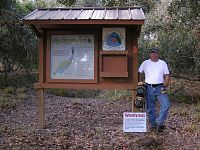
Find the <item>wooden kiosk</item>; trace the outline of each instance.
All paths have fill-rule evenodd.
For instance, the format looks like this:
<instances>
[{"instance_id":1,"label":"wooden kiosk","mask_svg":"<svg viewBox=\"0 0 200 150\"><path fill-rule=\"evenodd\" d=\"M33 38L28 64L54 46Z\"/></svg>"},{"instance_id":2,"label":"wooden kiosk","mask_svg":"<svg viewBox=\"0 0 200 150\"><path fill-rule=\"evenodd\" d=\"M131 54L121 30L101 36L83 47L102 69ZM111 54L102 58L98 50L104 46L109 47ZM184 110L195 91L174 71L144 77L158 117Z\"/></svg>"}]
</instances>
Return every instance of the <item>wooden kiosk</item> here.
<instances>
[{"instance_id":1,"label":"wooden kiosk","mask_svg":"<svg viewBox=\"0 0 200 150\"><path fill-rule=\"evenodd\" d=\"M35 32L39 39L39 82L33 86L39 90L39 124L40 128L44 128L44 89L47 88L92 89L129 89L133 91L133 99L135 96L135 89L137 88L138 76L138 38L140 34L141 27L144 23L145 17L141 7L102 8L90 7L88 8L61 8L41 9L37 9L23 18L22 20L24 24L30 25Z\"/></svg>"}]
</instances>

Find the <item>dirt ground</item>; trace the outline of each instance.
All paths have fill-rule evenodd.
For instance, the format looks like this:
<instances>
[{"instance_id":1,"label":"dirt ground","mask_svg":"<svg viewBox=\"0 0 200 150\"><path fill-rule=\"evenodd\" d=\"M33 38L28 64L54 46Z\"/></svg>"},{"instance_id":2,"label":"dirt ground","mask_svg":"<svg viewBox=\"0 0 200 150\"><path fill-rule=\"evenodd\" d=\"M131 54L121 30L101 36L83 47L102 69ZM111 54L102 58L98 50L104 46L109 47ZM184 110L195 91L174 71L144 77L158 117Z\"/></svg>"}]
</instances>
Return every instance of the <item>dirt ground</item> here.
<instances>
[{"instance_id":1,"label":"dirt ground","mask_svg":"<svg viewBox=\"0 0 200 150\"><path fill-rule=\"evenodd\" d=\"M171 109L166 124L166 128L163 133L159 134L147 132L148 133L123 133L122 126L123 128L123 112L131 112L131 100L129 99L112 100L102 99L84 99L55 96L45 92L45 119L46 129L38 129L38 110L37 97L35 91L30 90L28 93L28 98L24 101L20 102L16 107L8 111L2 110L0 112L0 149L4 149L35 150L35 149L42 150L55 150L53 149L64 150L68 149L73 150L143 150L147 149L152 150L200 150L200 106L198 105L184 104L176 102L171 102Z\"/></svg>"}]
</instances>

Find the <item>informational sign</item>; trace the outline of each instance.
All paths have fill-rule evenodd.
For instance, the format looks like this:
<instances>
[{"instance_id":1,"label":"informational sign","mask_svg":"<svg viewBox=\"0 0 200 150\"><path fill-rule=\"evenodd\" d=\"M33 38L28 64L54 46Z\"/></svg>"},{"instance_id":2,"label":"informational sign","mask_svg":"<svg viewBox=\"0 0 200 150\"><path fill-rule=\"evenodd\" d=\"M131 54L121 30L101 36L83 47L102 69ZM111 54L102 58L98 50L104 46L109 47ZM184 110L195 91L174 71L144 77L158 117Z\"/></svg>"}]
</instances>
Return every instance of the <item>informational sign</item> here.
<instances>
[{"instance_id":1,"label":"informational sign","mask_svg":"<svg viewBox=\"0 0 200 150\"><path fill-rule=\"evenodd\" d=\"M94 79L94 35L51 35L51 48L50 46L51 52L51 79Z\"/></svg>"},{"instance_id":2,"label":"informational sign","mask_svg":"<svg viewBox=\"0 0 200 150\"><path fill-rule=\"evenodd\" d=\"M124 112L123 115L123 132L147 132L146 117L146 113L144 112Z\"/></svg>"},{"instance_id":3,"label":"informational sign","mask_svg":"<svg viewBox=\"0 0 200 150\"><path fill-rule=\"evenodd\" d=\"M103 33L102 38L103 36L103 41L102 45L103 50L125 50L125 28L103 28Z\"/></svg>"}]
</instances>

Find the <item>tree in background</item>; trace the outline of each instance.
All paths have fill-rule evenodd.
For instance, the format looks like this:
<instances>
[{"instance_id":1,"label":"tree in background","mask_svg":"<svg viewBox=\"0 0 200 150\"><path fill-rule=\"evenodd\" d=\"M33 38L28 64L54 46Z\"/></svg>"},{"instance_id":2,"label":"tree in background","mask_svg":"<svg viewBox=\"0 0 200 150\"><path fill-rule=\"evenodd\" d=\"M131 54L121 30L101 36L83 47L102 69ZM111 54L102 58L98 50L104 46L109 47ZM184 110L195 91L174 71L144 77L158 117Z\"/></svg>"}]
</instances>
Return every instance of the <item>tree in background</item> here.
<instances>
[{"instance_id":1,"label":"tree in background","mask_svg":"<svg viewBox=\"0 0 200 150\"><path fill-rule=\"evenodd\" d=\"M37 54L37 49L36 45L37 39L32 31L27 26L23 26L20 22L20 20L24 14L24 13L28 13L26 9L19 6L17 2L14 0L1 0L0 7L0 15L1 13L0 25L0 73L4 75L5 79L4 80L6 83L7 76L11 73L20 69L26 70L26 72L30 72L35 66L36 68Z\"/></svg>"},{"instance_id":2,"label":"tree in background","mask_svg":"<svg viewBox=\"0 0 200 150\"><path fill-rule=\"evenodd\" d=\"M57 2L67 7L90 7L95 6L108 7L125 6L142 6L142 7L145 12L149 12L155 5L155 4L159 2L161 0L147 0L149 1L143 0L57 0Z\"/></svg>"},{"instance_id":3,"label":"tree in background","mask_svg":"<svg viewBox=\"0 0 200 150\"><path fill-rule=\"evenodd\" d=\"M168 11L170 16L173 20L175 22L173 28L172 26L172 31L177 29L178 28L182 29L182 32L179 33L183 33L182 38L180 44L185 46L180 46L178 50L179 50L181 56L180 59L184 59L187 66L186 70L190 71L189 72L188 74L194 78L196 77L196 78L200 80L200 41L200 0L174 0L168 8ZM182 66L179 67L181 67L185 66L182 62Z\"/></svg>"},{"instance_id":4,"label":"tree in background","mask_svg":"<svg viewBox=\"0 0 200 150\"><path fill-rule=\"evenodd\" d=\"M70 7L75 5L77 1L75 0L57 0L57 2L67 7Z\"/></svg>"},{"instance_id":5,"label":"tree in background","mask_svg":"<svg viewBox=\"0 0 200 150\"><path fill-rule=\"evenodd\" d=\"M199 18L200 10L199 12L200 4L196 1L188 0L182 1L178 0L174 0L166 1L163 0L159 3L158 3L152 11L146 15L146 20L145 25L143 29L142 35L144 35L140 37L140 59L144 59L144 57L147 57L147 50L151 47L158 47L160 50L161 57L166 60L169 64L171 71L173 75L192 79L196 79L200 80L200 57L199 52L200 54L199 43L199 22Z\"/></svg>"}]
</instances>

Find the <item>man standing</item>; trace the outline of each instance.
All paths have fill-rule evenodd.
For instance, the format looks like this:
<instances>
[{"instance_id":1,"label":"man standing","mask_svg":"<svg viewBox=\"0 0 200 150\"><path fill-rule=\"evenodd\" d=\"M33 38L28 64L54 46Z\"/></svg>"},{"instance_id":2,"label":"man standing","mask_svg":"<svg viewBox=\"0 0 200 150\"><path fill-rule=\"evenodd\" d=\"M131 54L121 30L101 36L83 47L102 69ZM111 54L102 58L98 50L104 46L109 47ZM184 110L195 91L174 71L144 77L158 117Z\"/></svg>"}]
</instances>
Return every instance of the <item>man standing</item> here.
<instances>
[{"instance_id":1,"label":"man standing","mask_svg":"<svg viewBox=\"0 0 200 150\"><path fill-rule=\"evenodd\" d=\"M165 61L159 59L158 56L158 49L154 48L153 47L150 51L150 59L144 61L139 68L139 80L138 85L142 85L145 84L146 86L147 91L146 96L146 101L147 111L149 116L150 126L150 130L155 130L159 133L163 132L164 126L164 122L167 116L170 105L169 99L166 92L166 89L169 83L170 79L170 77L168 67ZM156 116L156 98L159 102L161 107L158 116Z\"/></svg>"}]
</instances>

